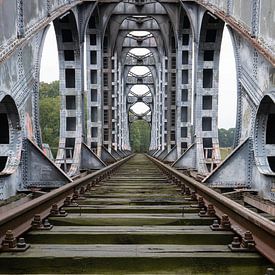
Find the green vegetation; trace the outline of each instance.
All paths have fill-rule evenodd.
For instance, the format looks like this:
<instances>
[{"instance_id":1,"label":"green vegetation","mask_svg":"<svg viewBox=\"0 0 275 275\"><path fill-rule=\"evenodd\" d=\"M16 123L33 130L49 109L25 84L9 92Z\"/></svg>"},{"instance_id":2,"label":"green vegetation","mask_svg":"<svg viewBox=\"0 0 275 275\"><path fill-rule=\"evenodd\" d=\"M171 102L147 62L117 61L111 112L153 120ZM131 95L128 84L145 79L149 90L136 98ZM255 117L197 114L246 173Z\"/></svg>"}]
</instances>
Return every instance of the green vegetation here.
<instances>
[{"instance_id":1,"label":"green vegetation","mask_svg":"<svg viewBox=\"0 0 275 275\"><path fill-rule=\"evenodd\" d=\"M231 128L227 130L223 128L222 128L218 130L219 140L220 147L231 147L233 145L234 139L235 128Z\"/></svg>"},{"instance_id":2,"label":"green vegetation","mask_svg":"<svg viewBox=\"0 0 275 275\"><path fill-rule=\"evenodd\" d=\"M221 159L223 160L230 154L232 150L232 146L234 141L235 128L231 128L227 130L223 128L222 128L218 130L219 137L220 151L221 155Z\"/></svg>"},{"instance_id":3,"label":"green vegetation","mask_svg":"<svg viewBox=\"0 0 275 275\"><path fill-rule=\"evenodd\" d=\"M220 147L221 160L223 160L232 152L232 148L230 147Z\"/></svg>"},{"instance_id":4,"label":"green vegetation","mask_svg":"<svg viewBox=\"0 0 275 275\"><path fill-rule=\"evenodd\" d=\"M39 103L40 107L40 124L42 133L43 143L48 143L54 155L57 151L52 149L58 147L59 138L59 134L60 118L59 119L60 111L60 106L59 85L59 81L55 81L49 84L44 82L40 83L40 99Z\"/></svg>"},{"instance_id":5,"label":"green vegetation","mask_svg":"<svg viewBox=\"0 0 275 275\"><path fill-rule=\"evenodd\" d=\"M142 120L138 120L134 122L133 122L130 127L130 144L131 142L132 150L135 152L146 152L149 150L150 142L150 134L151 130L149 125L146 121Z\"/></svg>"},{"instance_id":6,"label":"green vegetation","mask_svg":"<svg viewBox=\"0 0 275 275\"><path fill-rule=\"evenodd\" d=\"M40 83L40 123L42 132L43 142L50 144L51 149L58 147L59 137L60 117L60 104L59 85L59 81L55 81L49 84L44 82ZM149 150L150 140L150 133L151 129L149 125L145 120L139 120L132 123L130 127L130 141L134 152L146 152ZM234 137L234 133L235 129L233 127L227 130L222 128L219 131L219 140L221 148L227 148L232 146ZM230 150L226 149L223 155L227 155ZM54 154L57 150L52 150Z\"/></svg>"},{"instance_id":7,"label":"green vegetation","mask_svg":"<svg viewBox=\"0 0 275 275\"><path fill-rule=\"evenodd\" d=\"M43 143L48 143L54 154L57 151L52 149L58 147L59 138L60 118L60 104L59 85L59 81L55 81L51 83L40 82L40 124L42 133ZM132 123L131 128L131 143L132 147L135 152L145 152L149 150L150 138L150 127L148 123L144 121L140 120Z\"/></svg>"}]
</instances>

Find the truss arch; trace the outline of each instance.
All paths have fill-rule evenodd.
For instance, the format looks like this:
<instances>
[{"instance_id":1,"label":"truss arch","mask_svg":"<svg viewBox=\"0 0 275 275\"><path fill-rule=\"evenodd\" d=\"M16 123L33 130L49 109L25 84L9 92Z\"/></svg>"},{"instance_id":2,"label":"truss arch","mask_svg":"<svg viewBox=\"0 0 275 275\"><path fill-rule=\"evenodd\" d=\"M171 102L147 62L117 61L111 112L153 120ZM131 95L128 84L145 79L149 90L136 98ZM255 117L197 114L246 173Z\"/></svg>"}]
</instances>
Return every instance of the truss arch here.
<instances>
[{"instance_id":1,"label":"truss arch","mask_svg":"<svg viewBox=\"0 0 275 275\"><path fill-rule=\"evenodd\" d=\"M258 108L256 116L254 135L255 152L256 164L259 170L262 174L273 176L275 175L275 139L274 135L275 129L275 91L271 91L264 96L261 101Z\"/></svg>"},{"instance_id":2,"label":"truss arch","mask_svg":"<svg viewBox=\"0 0 275 275\"><path fill-rule=\"evenodd\" d=\"M11 96L5 93L0 91L0 144L0 176L5 176L10 175L14 173L18 167L20 161L22 146L22 137L20 119L18 110L15 102Z\"/></svg>"}]
</instances>

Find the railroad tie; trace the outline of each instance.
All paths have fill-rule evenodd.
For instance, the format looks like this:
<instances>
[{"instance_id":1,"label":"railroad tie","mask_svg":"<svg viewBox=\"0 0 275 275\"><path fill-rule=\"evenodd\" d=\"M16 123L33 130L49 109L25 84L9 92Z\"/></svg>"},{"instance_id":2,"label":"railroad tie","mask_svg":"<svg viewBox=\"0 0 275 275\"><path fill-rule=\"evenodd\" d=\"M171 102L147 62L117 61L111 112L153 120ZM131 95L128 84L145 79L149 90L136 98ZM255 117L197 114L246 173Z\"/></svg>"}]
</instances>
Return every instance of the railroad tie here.
<instances>
[{"instance_id":1,"label":"railroad tie","mask_svg":"<svg viewBox=\"0 0 275 275\"><path fill-rule=\"evenodd\" d=\"M112 173L108 173L98 181L90 182L73 192L71 196L64 197L62 209L59 205L53 205L49 216L45 223L38 214L34 217L33 228L24 235L25 241L31 247L23 253L2 252L0 256L0 272L8 274L54 273L119 274L253 274L271 274L271 264L254 249L244 249L252 245L251 234L247 233L244 239L240 239L231 229L230 223L226 214L220 221L216 215L216 209L212 204L206 205L203 197L196 194L195 190L182 184L179 179L163 173L149 158L141 154L137 154ZM9 244L16 247L15 242L9 231Z\"/></svg>"}]
</instances>

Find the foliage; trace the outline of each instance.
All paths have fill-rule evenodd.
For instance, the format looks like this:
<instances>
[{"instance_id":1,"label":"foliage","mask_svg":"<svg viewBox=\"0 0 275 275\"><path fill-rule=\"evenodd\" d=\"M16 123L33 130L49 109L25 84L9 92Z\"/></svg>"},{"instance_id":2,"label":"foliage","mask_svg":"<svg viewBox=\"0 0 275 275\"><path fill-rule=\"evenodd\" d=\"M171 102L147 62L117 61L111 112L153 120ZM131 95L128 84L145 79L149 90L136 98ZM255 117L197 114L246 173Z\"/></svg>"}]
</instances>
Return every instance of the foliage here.
<instances>
[{"instance_id":1,"label":"foliage","mask_svg":"<svg viewBox=\"0 0 275 275\"><path fill-rule=\"evenodd\" d=\"M233 149L230 147L225 147L227 148L221 147L220 148L221 160L223 160L231 153Z\"/></svg>"},{"instance_id":2,"label":"foliage","mask_svg":"<svg viewBox=\"0 0 275 275\"><path fill-rule=\"evenodd\" d=\"M49 144L53 152L55 152L54 148L58 147L59 138L60 118L59 120L60 112L59 81L55 81L49 84L44 82L40 83L40 122L43 140L43 142ZM146 152L149 150L150 142L150 135L151 129L149 125L145 120L139 120L132 123L130 127L130 140L132 148L135 152ZM234 138L234 133L235 129L231 128L227 130L222 127L219 131L219 137L220 147L232 147Z\"/></svg>"},{"instance_id":3,"label":"foliage","mask_svg":"<svg viewBox=\"0 0 275 275\"><path fill-rule=\"evenodd\" d=\"M133 122L130 127L130 141L132 148L133 151L136 152L147 152L149 149L150 143L150 139L151 129L149 125L146 121L142 120L138 120L134 122Z\"/></svg>"},{"instance_id":4,"label":"foliage","mask_svg":"<svg viewBox=\"0 0 275 275\"><path fill-rule=\"evenodd\" d=\"M54 81L50 83L41 82L40 85L40 99L47 97L59 97L59 81Z\"/></svg>"},{"instance_id":5,"label":"foliage","mask_svg":"<svg viewBox=\"0 0 275 275\"><path fill-rule=\"evenodd\" d=\"M52 149L58 147L59 137L59 131L60 121L59 117L60 111L60 106L59 85L59 81L55 81L49 84L44 82L40 83L40 99L39 103L40 107L40 124L42 133L42 137L43 143L47 142L55 155L56 149Z\"/></svg>"},{"instance_id":6,"label":"foliage","mask_svg":"<svg viewBox=\"0 0 275 275\"><path fill-rule=\"evenodd\" d=\"M219 137L219 141L220 147L231 147L233 145L234 139L235 128L231 128L227 130L223 128L222 128L218 130Z\"/></svg>"}]
</instances>

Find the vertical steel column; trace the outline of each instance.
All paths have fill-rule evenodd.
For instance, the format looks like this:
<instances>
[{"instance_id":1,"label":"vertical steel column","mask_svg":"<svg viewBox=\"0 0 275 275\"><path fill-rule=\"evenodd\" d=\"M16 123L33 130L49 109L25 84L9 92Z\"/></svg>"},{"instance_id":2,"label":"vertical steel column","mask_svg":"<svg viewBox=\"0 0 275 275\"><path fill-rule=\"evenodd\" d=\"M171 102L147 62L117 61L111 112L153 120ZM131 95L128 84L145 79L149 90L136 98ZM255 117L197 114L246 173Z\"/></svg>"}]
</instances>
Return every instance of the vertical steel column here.
<instances>
[{"instance_id":1,"label":"vertical steel column","mask_svg":"<svg viewBox=\"0 0 275 275\"><path fill-rule=\"evenodd\" d=\"M118 114L118 125L117 129L118 133L118 147L121 151L123 146L122 141L123 137L122 126L122 111L123 97L122 80L122 74L121 69L122 71L121 61L118 61L118 92Z\"/></svg>"},{"instance_id":2,"label":"vertical steel column","mask_svg":"<svg viewBox=\"0 0 275 275\"><path fill-rule=\"evenodd\" d=\"M162 76L162 81L163 79L162 85L162 89L160 95L160 100L162 103L162 107L160 111L161 132L161 136L160 147L161 150L165 150L164 149L166 145L165 136L166 133L167 135L166 128L166 121L165 114L166 110L165 101L165 96L167 88L167 71L166 62L167 58L168 57L164 56L162 58L162 69L163 67Z\"/></svg>"},{"instance_id":3,"label":"vertical steel column","mask_svg":"<svg viewBox=\"0 0 275 275\"><path fill-rule=\"evenodd\" d=\"M82 132L82 92L81 69L81 61L80 52L79 37L76 25L74 14L71 12L64 16L55 20L54 25L57 37L57 41L59 58L61 108L60 113L60 136L59 147L56 160L56 164L62 168L70 176L76 175L79 171L81 154Z\"/></svg>"},{"instance_id":4,"label":"vertical steel column","mask_svg":"<svg viewBox=\"0 0 275 275\"><path fill-rule=\"evenodd\" d=\"M99 27L97 23L97 15L93 14L90 19L89 23L87 27L86 36L86 55L87 65L86 63L87 87L88 92L87 95L87 142L88 146L100 156L101 155L102 139L102 83L101 79L102 65L102 41L101 32Z\"/></svg>"},{"instance_id":5,"label":"vertical steel column","mask_svg":"<svg viewBox=\"0 0 275 275\"><path fill-rule=\"evenodd\" d=\"M193 47L192 43L193 39L193 36L189 20L186 14L184 14L180 24L178 40L178 46L177 65L178 71L177 78L178 76L177 99L177 127L176 125L177 153L178 157L191 145L192 139L192 123L191 119L192 109L192 75Z\"/></svg>"},{"instance_id":6,"label":"vertical steel column","mask_svg":"<svg viewBox=\"0 0 275 275\"><path fill-rule=\"evenodd\" d=\"M195 131L197 148L197 168L200 173L206 174L212 171L221 161L219 148L218 131L218 92L219 70L219 59L221 42L224 23L213 15L214 16L205 13L202 23L198 56L197 73L197 82L195 102L195 114L194 119L196 122L196 127Z\"/></svg>"},{"instance_id":7,"label":"vertical steel column","mask_svg":"<svg viewBox=\"0 0 275 275\"><path fill-rule=\"evenodd\" d=\"M113 75L112 92L113 90L112 97L112 106L113 111L112 122L112 146L113 144L115 150L119 149L118 148L118 111L119 107L118 103L119 99L118 88L119 90L118 79L119 75L118 66L117 53L115 52L113 57L112 58L113 64L114 62L113 71Z\"/></svg>"}]
</instances>

